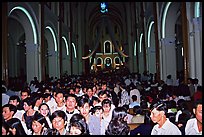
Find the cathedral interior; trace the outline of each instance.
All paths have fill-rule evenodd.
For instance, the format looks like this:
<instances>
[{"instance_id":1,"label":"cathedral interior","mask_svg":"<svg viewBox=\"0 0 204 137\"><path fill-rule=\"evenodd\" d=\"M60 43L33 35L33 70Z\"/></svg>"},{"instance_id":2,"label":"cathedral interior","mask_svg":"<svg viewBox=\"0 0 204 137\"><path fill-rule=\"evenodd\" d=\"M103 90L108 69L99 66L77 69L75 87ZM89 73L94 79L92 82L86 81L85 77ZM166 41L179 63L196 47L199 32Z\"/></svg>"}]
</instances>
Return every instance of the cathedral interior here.
<instances>
[{"instance_id":1,"label":"cathedral interior","mask_svg":"<svg viewBox=\"0 0 204 137\"><path fill-rule=\"evenodd\" d=\"M119 69L122 67L127 67L131 73L142 73L146 71L153 74L157 74L157 79L164 80L170 74L175 82L181 73L186 83L188 77L197 78L202 84L202 2L2 2L2 79L8 82L8 78L24 76L29 83L35 76L40 80L44 80L47 75L51 77L59 77L64 74L73 75L102 71L111 71Z\"/></svg>"}]
</instances>

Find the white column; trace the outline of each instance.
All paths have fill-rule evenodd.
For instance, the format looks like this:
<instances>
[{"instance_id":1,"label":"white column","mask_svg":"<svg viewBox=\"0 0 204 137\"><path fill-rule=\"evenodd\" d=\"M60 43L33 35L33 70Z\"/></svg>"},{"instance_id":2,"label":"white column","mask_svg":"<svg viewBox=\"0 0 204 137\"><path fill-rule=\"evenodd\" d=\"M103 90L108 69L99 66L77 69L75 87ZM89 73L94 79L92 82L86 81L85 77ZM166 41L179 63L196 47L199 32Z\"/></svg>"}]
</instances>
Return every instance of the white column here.
<instances>
[{"instance_id":1,"label":"white column","mask_svg":"<svg viewBox=\"0 0 204 137\"><path fill-rule=\"evenodd\" d=\"M32 43L30 44L26 44L26 60L27 76L27 82L29 82L35 77L39 78L39 75L38 62L39 64L38 59L38 54L37 50L38 52L37 48L38 50L38 45Z\"/></svg>"},{"instance_id":2,"label":"white column","mask_svg":"<svg viewBox=\"0 0 204 137\"><path fill-rule=\"evenodd\" d=\"M186 5L187 18L189 22L188 28L190 29L188 30L189 36L189 43L188 47L189 51L188 49L189 61L189 77L194 78L196 76L195 69L195 56L194 52L195 48L194 43L194 34L193 25L191 11L191 3L187 2Z\"/></svg>"},{"instance_id":3,"label":"white column","mask_svg":"<svg viewBox=\"0 0 204 137\"><path fill-rule=\"evenodd\" d=\"M202 81L202 58L201 60L202 56L202 49L201 45L202 47L201 38L202 40L200 33L202 29L201 25L202 26L200 23L202 22L199 20L203 18L193 18L194 29L195 35L195 55L196 71L196 78L198 78L200 85Z\"/></svg>"}]
</instances>

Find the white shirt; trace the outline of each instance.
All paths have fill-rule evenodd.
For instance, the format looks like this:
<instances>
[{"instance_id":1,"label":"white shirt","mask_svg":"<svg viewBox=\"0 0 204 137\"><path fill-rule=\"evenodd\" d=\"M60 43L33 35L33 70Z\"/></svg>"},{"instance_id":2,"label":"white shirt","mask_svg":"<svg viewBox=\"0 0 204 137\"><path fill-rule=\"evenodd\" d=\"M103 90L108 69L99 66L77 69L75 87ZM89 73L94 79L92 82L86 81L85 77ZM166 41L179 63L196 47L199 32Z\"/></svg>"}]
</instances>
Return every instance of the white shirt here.
<instances>
[{"instance_id":1,"label":"white shirt","mask_svg":"<svg viewBox=\"0 0 204 137\"><path fill-rule=\"evenodd\" d=\"M65 112L67 116L67 123L68 121L66 128L67 132L69 130L68 127L69 126L71 117L75 114L79 114L80 113L79 110L75 109L73 113L72 114L68 114L65 110Z\"/></svg>"},{"instance_id":2,"label":"white shirt","mask_svg":"<svg viewBox=\"0 0 204 137\"><path fill-rule=\"evenodd\" d=\"M154 126L151 132L151 135L181 135L181 132L177 126L171 122L170 122L168 118L167 119L161 128L160 129L158 124L157 124Z\"/></svg>"},{"instance_id":3,"label":"white shirt","mask_svg":"<svg viewBox=\"0 0 204 137\"><path fill-rule=\"evenodd\" d=\"M13 116L13 118L17 118L22 121L23 114L26 112L23 110L17 110L17 111Z\"/></svg>"},{"instance_id":4,"label":"white shirt","mask_svg":"<svg viewBox=\"0 0 204 137\"><path fill-rule=\"evenodd\" d=\"M202 135L202 131L200 132L199 132L197 124L197 119L196 118L192 118L188 120L186 124L185 131L185 135Z\"/></svg>"},{"instance_id":5,"label":"white shirt","mask_svg":"<svg viewBox=\"0 0 204 137\"><path fill-rule=\"evenodd\" d=\"M10 96L4 93L2 93L2 105L3 107L6 103L7 105L10 97Z\"/></svg>"}]
</instances>

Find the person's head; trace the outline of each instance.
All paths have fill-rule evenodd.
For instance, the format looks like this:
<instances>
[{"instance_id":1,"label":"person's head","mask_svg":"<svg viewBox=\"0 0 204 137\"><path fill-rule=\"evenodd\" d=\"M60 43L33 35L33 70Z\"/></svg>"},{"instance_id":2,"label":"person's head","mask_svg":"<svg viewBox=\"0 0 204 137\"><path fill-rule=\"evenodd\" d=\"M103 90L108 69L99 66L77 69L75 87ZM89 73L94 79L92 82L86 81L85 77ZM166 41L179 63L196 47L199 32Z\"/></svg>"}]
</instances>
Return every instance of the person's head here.
<instances>
[{"instance_id":1,"label":"person's head","mask_svg":"<svg viewBox=\"0 0 204 137\"><path fill-rule=\"evenodd\" d=\"M74 122L75 121L82 120L86 121L85 117L81 114L80 113L76 113L72 115L70 119L70 123Z\"/></svg>"},{"instance_id":2,"label":"person's head","mask_svg":"<svg viewBox=\"0 0 204 137\"><path fill-rule=\"evenodd\" d=\"M111 108L111 101L108 99L104 99L101 104L104 112L110 112Z\"/></svg>"},{"instance_id":3,"label":"person's head","mask_svg":"<svg viewBox=\"0 0 204 137\"><path fill-rule=\"evenodd\" d=\"M12 95L11 97L10 95L9 102L7 103L12 104L17 107L18 106L20 102L20 98L16 95Z\"/></svg>"},{"instance_id":4,"label":"person's head","mask_svg":"<svg viewBox=\"0 0 204 137\"><path fill-rule=\"evenodd\" d=\"M69 94L75 94L75 90L72 86L70 89L69 87Z\"/></svg>"},{"instance_id":5,"label":"person's head","mask_svg":"<svg viewBox=\"0 0 204 137\"><path fill-rule=\"evenodd\" d=\"M112 116L112 120L125 121L127 121L127 117L128 119L127 114L127 110L123 107L117 107L113 109Z\"/></svg>"},{"instance_id":6,"label":"person's head","mask_svg":"<svg viewBox=\"0 0 204 137\"><path fill-rule=\"evenodd\" d=\"M134 114L138 115L139 113L141 115L142 114L142 110L141 107L136 105L136 106L133 107L133 110Z\"/></svg>"},{"instance_id":7,"label":"person's head","mask_svg":"<svg viewBox=\"0 0 204 137\"><path fill-rule=\"evenodd\" d=\"M100 118L101 120L102 116L103 110L102 106L96 106L92 108L92 115L94 115Z\"/></svg>"},{"instance_id":8,"label":"person's head","mask_svg":"<svg viewBox=\"0 0 204 137\"><path fill-rule=\"evenodd\" d=\"M105 131L105 135L128 135L130 131L130 127L128 126L127 122L122 121L118 120L111 120L106 130Z\"/></svg>"},{"instance_id":9,"label":"person's head","mask_svg":"<svg viewBox=\"0 0 204 137\"><path fill-rule=\"evenodd\" d=\"M43 96L45 102L48 102L51 98L51 93L44 93Z\"/></svg>"},{"instance_id":10,"label":"person's head","mask_svg":"<svg viewBox=\"0 0 204 137\"><path fill-rule=\"evenodd\" d=\"M58 90L55 95L55 99L57 104L59 104L63 103L65 98L64 97L64 93L60 90Z\"/></svg>"},{"instance_id":11,"label":"person's head","mask_svg":"<svg viewBox=\"0 0 204 137\"><path fill-rule=\"evenodd\" d=\"M103 91L107 89L107 83L106 82L102 82L102 86L101 87Z\"/></svg>"},{"instance_id":12,"label":"person's head","mask_svg":"<svg viewBox=\"0 0 204 137\"><path fill-rule=\"evenodd\" d=\"M90 99L94 94L92 87L88 87L87 90L87 94Z\"/></svg>"},{"instance_id":13,"label":"person's head","mask_svg":"<svg viewBox=\"0 0 204 137\"><path fill-rule=\"evenodd\" d=\"M132 96L132 101L135 102L133 101L137 101L137 96L135 95Z\"/></svg>"},{"instance_id":14,"label":"person's head","mask_svg":"<svg viewBox=\"0 0 204 137\"><path fill-rule=\"evenodd\" d=\"M89 134L89 130L88 126L86 122L86 120L83 115L77 113L73 115L72 116L70 119L70 124L68 128L69 128L69 134L72 135L87 135Z\"/></svg>"},{"instance_id":15,"label":"person's head","mask_svg":"<svg viewBox=\"0 0 204 137\"><path fill-rule=\"evenodd\" d=\"M202 124L202 100L200 99L201 100L197 100L194 104L193 109L193 113L194 113L196 118L198 122Z\"/></svg>"},{"instance_id":16,"label":"person's head","mask_svg":"<svg viewBox=\"0 0 204 137\"><path fill-rule=\"evenodd\" d=\"M17 118L13 118L9 120L8 119L7 123L9 126L12 134L15 135L26 135L25 131L22 125L20 120Z\"/></svg>"},{"instance_id":17,"label":"person's head","mask_svg":"<svg viewBox=\"0 0 204 137\"><path fill-rule=\"evenodd\" d=\"M7 121L13 117L13 116L17 111L17 107L11 104L5 104L2 108L2 114L5 121Z\"/></svg>"},{"instance_id":18,"label":"person's head","mask_svg":"<svg viewBox=\"0 0 204 137\"><path fill-rule=\"evenodd\" d=\"M65 100L66 107L68 111L72 111L76 108L77 104L77 96L74 94L68 94L65 98L66 102Z\"/></svg>"},{"instance_id":19,"label":"person's head","mask_svg":"<svg viewBox=\"0 0 204 137\"><path fill-rule=\"evenodd\" d=\"M78 109L83 116L86 117L90 114L89 113L90 107L89 102L87 98L81 98L80 100L79 98L78 105Z\"/></svg>"},{"instance_id":20,"label":"person's head","mask_svg":"<svg viewBox=\"0 0 204 137\"><path fill-rule=\"evenodd\" d=\"M23 107L25 111L27 111L34 108L35 103L34 99L33 99L29 97L23 100Z\"/></svg>"},{"instance_id":21,"label":"person's head","mask_svg":"<svg viewBox=\"0 0 204 137\"><path fill-rule=\"evenodd\" d=\"M41 103L42 105L43 97L41 93L33 92L36 94L31 95L35 103L35 107L36 105L38 108Z\"/></svg>"},{"instance_id":22,"label":"person's head","mask_svg":"<svg viewBox=\"0 0 204 137\"><path fill-rule=\"evenodd\" d=\"M169 75L168 74L167 79L171 79L171 75Z\"/></svg>"},{"instance_id":23,"label":"person's head","mask_svg":"<svg viewBox=\"0 0 204 137\"><path fill-rule=\"evenodd\" d=\"M98 94L98 96L101 103L104 99L108 99L108 96L105 90L101 90Z\"/></svg>"},{"instance_id":24,"label":"person's head","mask_svg":"<svg viewBox=\"0 0 204 137\"><path fill-rule=\"evenodd\" d=\"M48 128L48 125L46 120L44 116L39 113L35 113L35 114L32 120L32 129L33 133L35 133L41 135L42 132L44 127Z\"/></svg>"},{"instance_id":25,"label":"person's head","mask_svg":"<svg viewBox=\"0 0 204 137\"><path fill-rule=\"evenodd\" d=\"M29 89L25 88L27 89L23 89L21 92L21 100L23 100L27 98L28 97L30 97L30 93L31 93Z\"/></svg>"},{"instance_id":26,"label":"person's head","mask_svg":"<svg viewBox=\"0 0 204 137\"><path fill-rule=\"evenodd\" d=\"M78 120L80 121L75 121L71 123L70 122L69 129L69 135L89 135L89 132L88 127L86 122L82 120Z\"/></svg>"},{"instance_id":27,"label":"person's head","mask_svg":"<svg viewBox=\"0 0 204 137\"><path fill-rule=\"evenodd\" d=\"M92 105L94 106L100 102L99 98L95 96L92 97L93 104Z\"/></svg>"},{"instance_id":28,"label":"person's head","mask_svg":"<svg viewBox=\"0 0 204 137\"><path fill-rule=\"evenodd\" d=\"M39 108L38 106L39 113L43 115L44 117L49 116L51 115L49 106L45 103L41 103L43 104L40 104Z\"/></svg>"},{"instance_id":29,"label":"person's head","mask_svg":"<svg viewBox=\"0 0 204 137\"><path fill-rule=\"evenodd\" d=\"M150 108L151 116L150 114L151 120L155 123L159 123L161 120L166 119L166 115L168 111L166 103L162 102L156 102L158 103L151 104Z\"/></svg>"},{"instance_id":30,"label":"person's head","mask_svg":"<svg viewBox=\"0 0 204 137\"><path fill-rule=\"evenodd\" d=\"M56 111L52 113L51 118L52 123L53 127L54 128L55 128L59 131L60 131L66 127L67 121L67 117L64 111L60 110L56 110Z\"/></svg>"}]
</instances>

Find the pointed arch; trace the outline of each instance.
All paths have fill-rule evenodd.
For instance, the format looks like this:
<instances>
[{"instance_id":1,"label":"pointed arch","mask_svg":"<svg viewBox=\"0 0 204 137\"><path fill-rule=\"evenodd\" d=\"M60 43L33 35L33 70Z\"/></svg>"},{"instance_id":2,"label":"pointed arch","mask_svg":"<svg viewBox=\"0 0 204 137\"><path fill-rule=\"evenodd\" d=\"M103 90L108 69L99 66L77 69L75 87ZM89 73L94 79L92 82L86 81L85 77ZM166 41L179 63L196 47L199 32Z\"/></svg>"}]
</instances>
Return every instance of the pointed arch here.
<instances>
[{"instance_id":1,"label":"pointed arch","mask_svg":"<svg viewBox=\"0 0 204 137\"><path fill-rule=\"evenodd\" d=\"M37 44L37 32L35 27L34 22L31 16L27 10L23 7L19 6L15 6L17 7L12 8L9 13L8 15L9 17L11 13L15 10L21 10L24 14L25 12L25 14L28 18L31 24L31 25L33 32L34 40L34 44Z\"/></svg>"}]
</instances>

